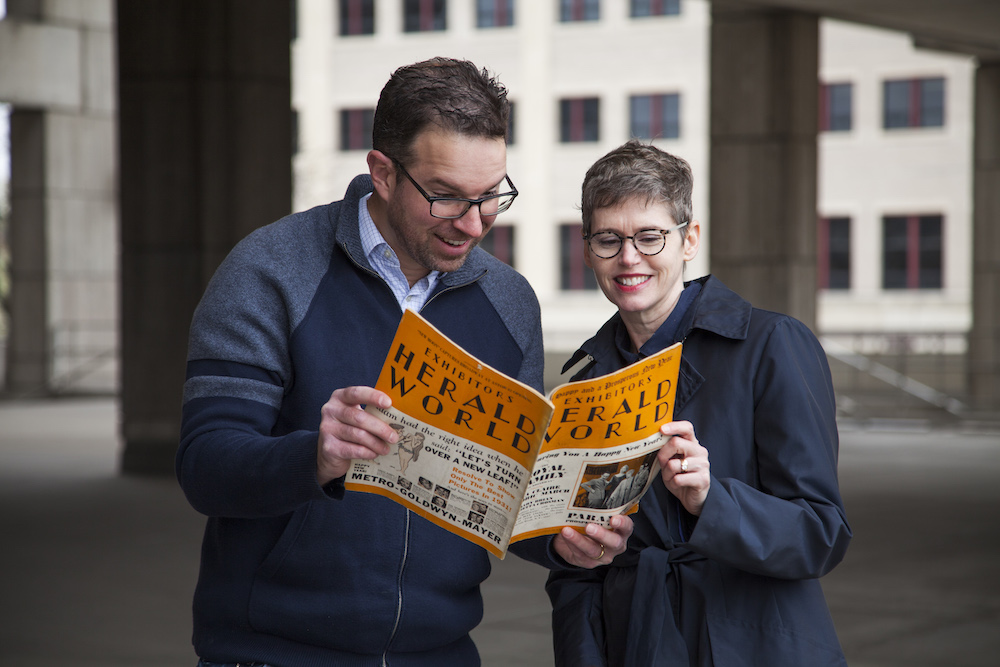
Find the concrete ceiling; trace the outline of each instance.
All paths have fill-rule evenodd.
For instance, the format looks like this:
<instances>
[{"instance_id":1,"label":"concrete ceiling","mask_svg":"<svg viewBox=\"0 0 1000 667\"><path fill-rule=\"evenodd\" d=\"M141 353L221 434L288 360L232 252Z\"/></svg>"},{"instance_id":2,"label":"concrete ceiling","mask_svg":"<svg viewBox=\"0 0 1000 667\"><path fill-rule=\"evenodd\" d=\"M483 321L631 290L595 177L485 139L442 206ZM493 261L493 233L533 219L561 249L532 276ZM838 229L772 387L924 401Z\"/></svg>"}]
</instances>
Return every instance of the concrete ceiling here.
<instances>
[{"instance_id":1,"label":"concrete ceiling","mask_svg":"<svg viewBox=\"0 0 1000 667\"><path fill-rule=\"evenodd\" d=\"M1000 0L720 0L720 4L735 6L771 7L796 10L847 21L906 32L912 35L917 46L957 52L976 56L985 61L1000 61Z\"/></svg>"}]
</instances>

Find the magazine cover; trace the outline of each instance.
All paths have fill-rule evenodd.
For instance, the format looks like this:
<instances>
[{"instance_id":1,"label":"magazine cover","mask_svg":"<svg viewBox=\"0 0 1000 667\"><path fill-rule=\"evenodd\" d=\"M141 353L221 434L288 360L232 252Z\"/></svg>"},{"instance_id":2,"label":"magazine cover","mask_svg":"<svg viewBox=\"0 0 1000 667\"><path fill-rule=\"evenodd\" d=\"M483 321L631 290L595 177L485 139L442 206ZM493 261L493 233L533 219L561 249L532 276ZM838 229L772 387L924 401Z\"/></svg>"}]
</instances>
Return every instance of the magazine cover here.
<instances>
[{"instance_id":1,"label":"magazine cover","mask_svg":"<svg viewBox=\"0 0 1000 667\"><path fill-rule=\"evenodd\" d=\"M559 386L549 398L469 355L416 312L406 310L375 387L389 395L394 403L386 410L370 406L365 409L385 421L401 435L388 454L370 461L354 460L345 484L349 490L376 493L398 502L423 517L503 558L511 542L555 532L568 525L582 530L589 521L606 525L612 515L631 512L659 470L655 455L665 440L657 428L672 418L674 393L681 352L679 344L606 377Z\"/></svg>"}]
</instances>

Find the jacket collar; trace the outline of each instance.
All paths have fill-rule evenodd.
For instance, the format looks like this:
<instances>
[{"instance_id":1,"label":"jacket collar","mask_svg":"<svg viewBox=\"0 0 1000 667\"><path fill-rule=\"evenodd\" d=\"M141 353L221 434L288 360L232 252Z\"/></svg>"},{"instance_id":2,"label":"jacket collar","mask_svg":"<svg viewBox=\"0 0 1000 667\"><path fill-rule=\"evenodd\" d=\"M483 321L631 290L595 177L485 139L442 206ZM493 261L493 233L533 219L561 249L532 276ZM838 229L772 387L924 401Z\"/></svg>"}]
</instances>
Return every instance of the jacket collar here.
<instances>
[{"instance_id":1,"label":"jacket collar","mask_svg":"<svg viewBox=\"0 0 1000 667\"><path fill-rule=\"evenodd\" d=\"M691 307L695 310L689 329L683 333L682 338L686 338L695 328L734 340L745 340L748 334L752 309L751 304L731 290L718 279L710 275L695 280L702 285L701 293ZM614 354L615 333L622 324L620 314L616 312L599 330L594 336L583 344L564 366L561 372L566 372L587 356L591 360L585 370ZM608 369L603 372L609 372L615 369Z\"/></svg>"}]
</instances>

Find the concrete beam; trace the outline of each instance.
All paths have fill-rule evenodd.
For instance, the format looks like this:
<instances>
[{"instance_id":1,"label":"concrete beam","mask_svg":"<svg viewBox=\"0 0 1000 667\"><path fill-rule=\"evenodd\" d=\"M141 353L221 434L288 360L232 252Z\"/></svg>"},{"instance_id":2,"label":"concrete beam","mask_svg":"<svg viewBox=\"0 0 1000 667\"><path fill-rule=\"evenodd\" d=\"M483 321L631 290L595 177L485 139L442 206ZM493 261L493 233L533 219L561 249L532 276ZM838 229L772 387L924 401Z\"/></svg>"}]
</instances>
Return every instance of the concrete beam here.
<instances>
[{"instance_id":1,"label":"concrete beam","mask_svg":"<svg viewBox=\"0 0 1000 667\"><path fill-rule=\"evenodd\" d=\"M27 22L8 17L0 23L0 100L14 105L35 108L79 108L83 102L83 85L80 62L82 35L75 27L59 26Z\"/></svg>"}]
</instances>

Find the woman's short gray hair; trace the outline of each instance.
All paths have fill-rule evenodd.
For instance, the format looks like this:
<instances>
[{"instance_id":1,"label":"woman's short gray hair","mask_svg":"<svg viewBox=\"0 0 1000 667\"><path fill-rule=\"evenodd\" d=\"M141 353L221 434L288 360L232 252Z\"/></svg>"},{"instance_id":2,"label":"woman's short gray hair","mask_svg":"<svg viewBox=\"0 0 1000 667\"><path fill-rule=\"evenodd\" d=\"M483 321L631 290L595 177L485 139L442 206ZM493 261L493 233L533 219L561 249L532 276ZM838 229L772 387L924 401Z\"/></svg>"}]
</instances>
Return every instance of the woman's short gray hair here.
<instances>
[{"instance_id":1,"label":"woman's short gray hair","mask_svg":"<svg viewBox=\"0 0 1000 667\"><path fill-rule=\"evenodd\" d=\"M692 213L693 176L689 165L685 160L655 147L632 139L598 159L587 171L582 187L582 215L584 236L590 233L592 217L595 210L616 206L631 200L640 200L646 204L659 203L666 205L677 225L690 221Z\"/></svg>"}]
</instances>

